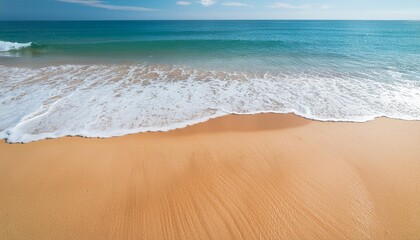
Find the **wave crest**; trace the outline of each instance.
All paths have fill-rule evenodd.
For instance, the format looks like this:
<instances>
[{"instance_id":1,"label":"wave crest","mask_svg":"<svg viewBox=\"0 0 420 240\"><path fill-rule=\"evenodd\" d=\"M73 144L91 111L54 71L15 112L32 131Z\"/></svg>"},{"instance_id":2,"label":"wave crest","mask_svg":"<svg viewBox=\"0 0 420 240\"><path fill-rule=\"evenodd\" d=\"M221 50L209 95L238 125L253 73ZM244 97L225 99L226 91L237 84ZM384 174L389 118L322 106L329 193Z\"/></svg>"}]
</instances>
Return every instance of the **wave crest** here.
<instances>
[{"instance_id":1,"label":"wave crest","mask_svg":"<svg viewBox=\"0 0 420 240\"><path fill-rule=\"evenodd\" d=\"M18 50L24 48L30 47L32 46L32 42L24 43L12 42L4 41L0 41L0 52L5 52L14 50Z\"/></svg>"}]
</instances>

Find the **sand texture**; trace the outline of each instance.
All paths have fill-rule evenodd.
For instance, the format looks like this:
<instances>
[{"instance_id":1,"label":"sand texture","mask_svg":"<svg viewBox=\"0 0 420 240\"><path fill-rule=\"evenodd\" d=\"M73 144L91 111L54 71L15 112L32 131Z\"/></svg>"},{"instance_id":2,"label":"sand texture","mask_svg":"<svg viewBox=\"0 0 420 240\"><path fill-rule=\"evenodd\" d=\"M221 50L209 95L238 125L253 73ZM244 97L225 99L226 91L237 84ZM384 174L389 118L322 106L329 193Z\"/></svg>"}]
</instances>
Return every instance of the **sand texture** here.
<instances>
[{"instance_id":1,"label":"sand texture","mask_svg":"<svg viewBox=\"0 0 420 240\"><path fill-rule=\"evenodd\" d=\"M366 123L326 123L307 120L293 115L262 114L246 116L227 116L187 128L165 133L146 133L108 139L85 139L75 137L40 141L28 144L0 144L0 239L79 239L273 239L420 239L420 122L379 119Z\"/></svg>"}]
</instances>

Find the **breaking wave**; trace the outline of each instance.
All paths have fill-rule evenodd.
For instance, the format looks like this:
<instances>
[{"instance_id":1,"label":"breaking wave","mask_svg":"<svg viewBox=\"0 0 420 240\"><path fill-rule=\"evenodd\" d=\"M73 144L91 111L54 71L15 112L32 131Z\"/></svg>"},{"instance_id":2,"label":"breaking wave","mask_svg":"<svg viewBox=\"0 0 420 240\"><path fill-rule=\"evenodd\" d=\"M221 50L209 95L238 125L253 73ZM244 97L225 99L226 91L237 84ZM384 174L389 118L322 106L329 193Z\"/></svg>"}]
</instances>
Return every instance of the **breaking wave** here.
<instances>
[{"instance_id":1,"label":"breaking wave","mask_svg":"<svg viewBox=\"0 0 420 240\"><path fill-rule=\"evenodd\" d=\"M14 50L18 50L24 48L30 47L32 46L32 42L26 43L9 42L5 41L0 41L0 52L5 52Z\"/></svg>"}]
</instances>

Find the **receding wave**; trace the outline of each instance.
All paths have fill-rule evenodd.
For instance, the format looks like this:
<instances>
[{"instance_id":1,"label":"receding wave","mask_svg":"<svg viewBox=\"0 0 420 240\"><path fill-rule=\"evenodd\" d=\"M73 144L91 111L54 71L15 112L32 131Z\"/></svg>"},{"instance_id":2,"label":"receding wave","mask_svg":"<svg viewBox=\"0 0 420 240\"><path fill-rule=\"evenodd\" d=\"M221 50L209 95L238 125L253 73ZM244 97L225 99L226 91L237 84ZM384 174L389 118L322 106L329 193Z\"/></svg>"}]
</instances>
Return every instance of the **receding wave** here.
<instances>
[{"instance_id":1,"label":"receding wave","mask_svg":"<svg viewBox=\"0 0 420 240\"><path fill-rule=\"evenodd\" d=\"M24 48L30 47L32 44L32 42L26 43L9 42L5 41L0 41L0 52L5 52L14 50L18 50Z\"/></svg>"},{"instance_id":2,"label":"receding wave","mask_svg":"<svg viewBox=\"0 0 420 240\"><path fill-rule=\"evenodd\" d=\"M136 65L63 65L38 68L29 68L0 66L0 137L10 142L28 142L42 139L66 136L109 137L148 131L166 131L183 127L227 114L249 114L270 112L279 113L294 113L307 118L324 121L367 121L380 116L410 120L420 120L420 82L417 74L402 73L395 70L348 72L307 70L292 72L241 72L209 71L170 65L155 65L140 64Z\"/></svg>"}]
</instances>

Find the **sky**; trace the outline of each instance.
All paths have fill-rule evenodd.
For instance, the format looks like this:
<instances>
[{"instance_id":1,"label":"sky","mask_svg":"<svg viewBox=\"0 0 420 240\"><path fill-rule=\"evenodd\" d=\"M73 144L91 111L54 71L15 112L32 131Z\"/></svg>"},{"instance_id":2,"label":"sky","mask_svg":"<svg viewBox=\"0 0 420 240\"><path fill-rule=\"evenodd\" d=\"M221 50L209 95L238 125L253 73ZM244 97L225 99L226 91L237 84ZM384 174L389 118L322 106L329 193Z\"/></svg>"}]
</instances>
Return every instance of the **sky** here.
<instances>
[{"instance_id":1,"label":"sky","mask_svg":"<svg viewBox=\"0 0 420 240\"><path fill-rule=\"evenodd\" d=\"M378 19L382 20L397 19L420 20L420 0L230 0L124 0L0 0L0 20L134 20L205 19Z\"/></svg>"}]
</instances>

